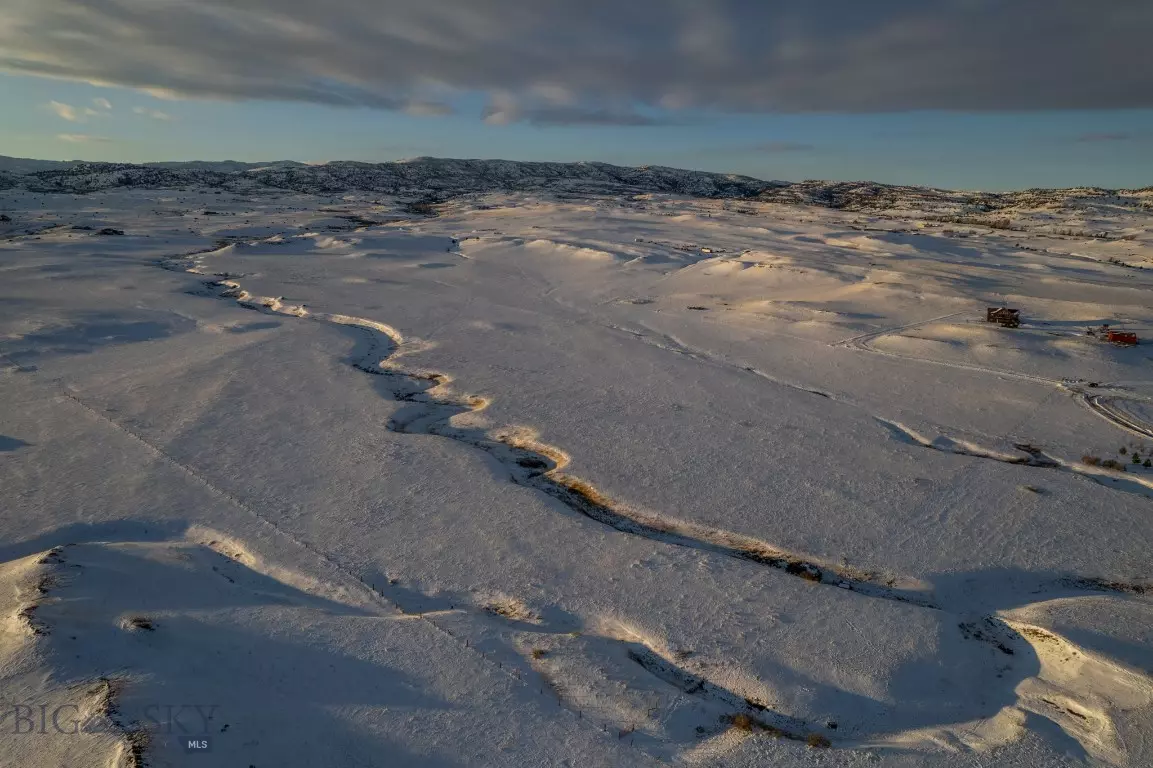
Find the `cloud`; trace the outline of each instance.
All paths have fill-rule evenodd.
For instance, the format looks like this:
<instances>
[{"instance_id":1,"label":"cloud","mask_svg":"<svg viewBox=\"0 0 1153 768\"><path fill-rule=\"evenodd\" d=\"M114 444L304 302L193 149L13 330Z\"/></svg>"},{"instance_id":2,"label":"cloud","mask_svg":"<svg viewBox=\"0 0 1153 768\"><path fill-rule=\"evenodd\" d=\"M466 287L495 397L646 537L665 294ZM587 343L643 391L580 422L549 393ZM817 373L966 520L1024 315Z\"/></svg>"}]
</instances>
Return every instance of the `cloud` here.
<instances>
[{"instance_id":1,"label":"cloud","mask_svg":"<svg viewBox=\"0 0 1153 768\"><path fill-rule=\"evenodd\" d=\"M81 114L73 106L55 101L50 101L47 106L59 117L70 122L81 122L83 119Z\"/></svg>"},{"instance_id":2,"label":"cloud","mask_svg":"<svg viewBox=\"0 0 1153 768\"><path fill-rule=\"evenodd\" d=\"M85 134L59 134L55 137L61 141L72 143L108 143L112 141L110 138Z\"/></svg>"},{"instance_id":3,"label":"cloud","mask_svg":"<svg viewBox=\"0 0 1153 768\"><path fill-rule=\"evenodd\" d=\"M815 150L815 146L811 144L801 142L783 141L768 141L749 147L754 151L769 153L803 152Z\"/></svg>"},{"instance_id":4,"label":"cloud","mask_svg":"<svg viewBox=\"0 0 1153 768\"><path fill-rule=\"evenodd\" d=\"M438 102L417 100L405 105L403 111L409 115L418 116L441 116L453 114L454 110L450 105Z\"/></svg>"},{"instance_id":5,"label":"cloud","mask_svg":"<svg viewBox=\"0 0 1153 768\"><path fill-rule=\"evenodd\" d=\"M483 112L484 121L495 126L523 121L542 126L604 125L623 126L643 126L666 125L678 122L671 118L656 118L628 109L611 109L561 105L524 105L504 95L493 99Z\"/></svg>"},{"instance_id":6,"label":"cloud","mask_svg":"<svg viewBox=\"0 0 1153 768\"><path fill-rule=\"evenodd\" d=\"M98 107L104 110L112 110L112 105L108 99L104 98L94 98L93 103Z\"/></svg>"},{"instance_id":7,"label":"cloud","mask_svg":"<svg viewBox=\"0 0 1153 768\"><path fill-rule=\"evenodd\" d=\"M1074 141L1085 143L1118 142L1127 141L1135 138L1132 134L1126 133L1091 132L1079 135Z\"/></svg>"},{"instance_id":8,"label":"cloud","mask_svg":"<svg viewBox=\"0 0 1153 768\"><path fill-rule=\"evenodd\" d=\"M90 108L80 108L56 101L50 101L46 106L54 112L59 117L70 122L77 122L81 123L86 122L88 117L98 117L106 114Z\"/></svg>"},{"instance_id":9,"label":"cloud","mask_svg":"<svg viewBox=\"0 0 1153 768\"><path fill-rule=\"evenodd\" d=\"M170 114L160 111L138 106L133 109L134 113L152 118L153 119L164 121L172 121L174 118Z\"/></svg>"},{"instance_id":10,"label":"cloud","mask_svg":"<svg viewBox=\"0 0 1153 768\"><path fill-rule=\"evenodd\" d=\"M1153 31L1153 4L1145 0L1012 0L826 0L820 3L779 3L760 0L581 0L440 0L431 3L406 0L169 0L5 0L5 21L0 27L0 70L135 88L170 99L283 100L427 113L463 94L483 94L490 102L482 117L493 123L528 121L543 125L645 125L662 120L650 114L660 110L747 112L872 112L914 110L1097 109L1153 107L1153 79L1144 54Z\"/></svg>"},{"instance_id":11,"label":"cloud","mask_svg":"<svg viewBox=\"0 0 1153 768\"><path fill-rule=\"evenodd\" d=\"M523 119L538 125L595 125L640 126L670 125L681 122L670 118L659 118L646 115L630 110L620 110L556 106L531 107L523 112Z\"/></svg>"},{"instance_id":12,"label":"cloud","mask_svg":"<svg viewBox=\"0 0 1153 768\"><path fill-rule=\"evenodd\" d=\"M181 101L184 97L178 93L168 88L150 86L152 87L144 87L140 88L141 91L159 100L168 101Z\"/></svg>"}]
</instances>

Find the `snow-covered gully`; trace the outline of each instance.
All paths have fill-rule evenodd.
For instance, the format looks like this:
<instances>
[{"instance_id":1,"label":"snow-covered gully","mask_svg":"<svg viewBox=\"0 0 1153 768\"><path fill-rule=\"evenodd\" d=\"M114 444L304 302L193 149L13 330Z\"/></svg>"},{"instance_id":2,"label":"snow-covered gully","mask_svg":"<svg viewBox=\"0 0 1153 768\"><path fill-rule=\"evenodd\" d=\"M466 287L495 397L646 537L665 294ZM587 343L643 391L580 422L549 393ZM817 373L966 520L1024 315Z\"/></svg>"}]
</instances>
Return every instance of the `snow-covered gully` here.
<instances>
[{"instance_id":1,"label":"snow-covered gully","mask_svg":"<svg viewBox=\"0 0 1153 768\"><path fill-rule=\"evenodd\" d=\"M161 262L164 268L212 278L206 284L205 295L234 301L245 308L343 327L360 336L360 343L351 356L352 366L382 381L385 396L413 407L399 411L387 425L393 432L438 435L485 451L507 470L511 481L547 494L575 512L618 531L663 543L709 552L765 566L816 584L836 587L869 597L906 603L933 610L950 610L937 602L930 589L915 580L886 577L785 551L758 539L660 516L611 499L585 480L563 472L570 460L562 449L540 442L530 430L510 428L489 431L454 424L454 417L484 410L490 404L486 397L452 392L450 375L405 367L400 361L405 354L419 348L419 342L408 340L395 328L379 321L337 313L328 313L284 302L282 298L255 296L243 288L236 276L209 272L200 262L216 248ZM1058 467L1056 461L1031 446L1020 447L1027 457L1000 456L984 450L938 446L901 426L884 422L898 438L941 450L1043 468ZM1077 578L1039 587L1039 591L1061 591L1143 593L1142 587ZM1017 635L995 616L978 619L1002 627L1009 636ZM1001 640L992 643L1006 650Z\"/></svg>"},{"instance_id":2,"label":"snow-covered gully","mask_svg":"<svg viewBox=\"0 0 1153 768\"><path fill-rule=\"evenodd\" d=\"M529 431L513 429L490 431L454 425L455 416L482 411L490 404L487 398L451 392L451 377L446 374L405 368L398 360L415 346L393 327L377 321L343 314L319 312L301 305L286 304L281 298L256 296L245 290L233 276L215 275L202 268L199 261L213 251L205 251L162 263L167 268L215 278L206 283L206 295L232 300L246 308L339 326L359 335L361 343L352 355L352 366L381 380L388 398L414 405L397 413L387 426L394 432L432 434L455 440L487 452L506 469L512 482L535 489L554 498L573 511L619 531L673 545L706 551L766 566L814 583L830 585L872 597L937 609L932 597L915 583L906 584L787 551L753 538L655 515L612 500L588 482L563 472L570 459L563 450L540 442Z\"/></svg>"},{"instance_id":3,"label":"snow-covered gully","mask_svg":"<svg viewBox=\"0 0 1153 768\"><path fill-rule=\"evenodd\" d=\"M348 364L370 376L374 391L390 405L389 429L395 433L438 436L486 453L499 476L552 499L558 514L577 514L615 531L702 554L702 563L724 558L749 563L748 577L760 566L799 580L801 591L816 590L828 599L856 602L855 595L887 602L865 607L904 613L943 627L937 660L1003 680L1009 691L1019 681L1029 681L1042 665L1073 681L1066 696L1020 694L1019 706L1073 729L1090 702L1076 668L1091 654L1035 624L1024 609L1036 603L1098 593L1134 603L1147 601L1145 587L1057 574L1009 580L1002 595L971 593L934 578L919 579L849 567L833 559L790 551L761 539L672 517L613 496L573 473L569 455L526 427L492 427L476 416L490 407L489 398L459 390L447 373L420 368L416 354L428 345L379 320L343 312L344 307L316 307L250 292L247 275L224 273L214 268L220 246L153 263L198 281L189 293L224 300L254 311L321 324L348 335L351 353L338 352ZM317 558L321 567L347 586L371 592L381 614L427 623L453 640L466 657L475 654L537 695L556 699L549 704L615 740L634 722L613 709L627 699L588 676L589 665L608 659L641 690L673 690L690 698L689 715L669 708L654 733L638 736L642 752L658 758L668 750L732 730L847 748L912 738L900 718L881 715L866 724L854 723L849 709L834 707L828 722L773 693L772 685L747 685L714 668L715 661L659 636L628 631L628 616L583 624L547 614L498 626L506 614L457 595L450 600L417 600L346 561L332 548L295 535L256 504L236 496L114 417L84 403L82 394L65 388L63 395L144 444L172 464ZM928 433L926 437L897 422L881 422L894 439L945 452L1058 471L1076 471L1037 447L1018 445L1019 455ZM734 364L646 327L643 341L711 365ZM749 366L743 369L778 385L830 397ZM1101 733L1112 733L1107 712L1100 723ZM1065 709L1046 714L1056 700ZM1131 684L1144 691L1144 676ZM1065 391L1080 394L1072 384Z\"/></svg>"},{"instance_id":4,"label":"snow-covered gully","mask_svg":"<svg viewBox=\"0 0 1153 768\"><path fill-rule=\"evenodd\" d=\"M942 435L931 439L902 424L878 418L878 423L888 429L894 438L909 444L942 452L991 460L1009 464L1049 469L1073 474L1113 489L1153 498L1153 480L1137 475L1062 460L1047 454L1039 447L1025 443L1015 443L1014 447L1021 455L1015 455L990 449L962 440L958 440ZM1123 418L1119 414L1115 414L1119 420ZM1111 422L1115 420L1107 416Z\"/></svg>"},{"instance_id":5,"label":"snow-covered gully","mask_svg":"<svg viewBox=\"0 0 1153 768\"><path fill-rule=\"evenodd\" d=\"M775 548L770 544L748 537L649 514L609 499L588 482L563 472L570 459L561 449L536 441L532 435L519 429L491 432L453 425L454 416L481 411L488 406L487 398L450 392L451 377L441 373L409 370L399 367L392 357L407 344L399 332L383 323L340 314L319 313L272 298L252 296L233 280L212 281L207 286L221 298L230 298L247 307L346 327L364 335L362 349L353 355L355 368L386 380L386 390L394 400L415 404L413 409L399 412L388 425L393 432L433 434L465 443L488 453L506 468L512 482L534 488L562 502L567 508L619 531L666 543L715 553L760 564L812 582L833 585L868 596L936 608L929 595L911 585L907 587L873 581L872 576Z\"/></svg>"}]
</instances>

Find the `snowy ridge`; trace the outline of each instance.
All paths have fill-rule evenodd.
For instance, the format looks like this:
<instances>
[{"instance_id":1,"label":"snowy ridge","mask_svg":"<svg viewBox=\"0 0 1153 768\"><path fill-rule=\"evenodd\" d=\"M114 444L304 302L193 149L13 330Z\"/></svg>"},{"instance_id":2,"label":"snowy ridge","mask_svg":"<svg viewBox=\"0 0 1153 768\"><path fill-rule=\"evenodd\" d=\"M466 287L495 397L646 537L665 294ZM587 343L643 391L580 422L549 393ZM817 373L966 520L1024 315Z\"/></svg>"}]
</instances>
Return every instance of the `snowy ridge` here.
<instances>
[{"instance_id":1,"label":"snowy ridge","mask_svg":"<svg viewBox=\"0 0 1153 768\"><path fill-rule=\"evenodd\" d=\"M1093 204L1108 205L1128 209L1153 208L1153 186L1131 191L1096 188L1036 189L1000 193L956 191L923 187L860 182L805 181L769 189L759 195L761 200L851 210L884 210L901 209L975 215L1020 209L1079 207ZM978 219L971 222L960 221L955 223L982 223Z\"/></svg>"},{"instance_id":2,"label":"snowy ridge","mask_svg":"<svg viewBox=\"0 0 1153 768\"><path fill-rule=\"evenodd\" d=\"M78 163L16 175L15 182L32 191L85 193L120 187L155 188L194 186L240 190L270 188L306 193L326 193L353 190L441 199L469 193L500 191L552 191L588 194L664 192L706 197L750 197L784 182L765 182L750 177L674 169L654 166L633 168L600 163L566 163L422 158L408 161L375 164L343 161L314 166L285 163L262 164L239 170L232 164L191 163L160 166L104 163Z\"/></svg>"},{"instance_id":3,"label":"snowy ridge","mask_svg":"<svg viewBox=\"0 0 1153 768\"><path fill-rule=\"evenodd\" d=\"M240 191L262 188L317 194L359 190L442 201L465 194L496 192L551 192L588 195L669 193L708 198L731 198L852 210L904 209L973 216L1006 210L1101 204L1135 210L1153 208L1153 186L1137 190L1112 190L1097 188L1041 189L1002 193L968 192L868 182L822 181L767 181L740 175L704 172L657 166L626 167L597 162L558 163L421 157L412 160L378 163L339 161L313 166L286 160L272 163L206 162L202 161L138 164L39 161L0 157L0 188L22 187L35 192L87 193L120 187L159 188L194 186Z\"/></svg>"}]
</instances>

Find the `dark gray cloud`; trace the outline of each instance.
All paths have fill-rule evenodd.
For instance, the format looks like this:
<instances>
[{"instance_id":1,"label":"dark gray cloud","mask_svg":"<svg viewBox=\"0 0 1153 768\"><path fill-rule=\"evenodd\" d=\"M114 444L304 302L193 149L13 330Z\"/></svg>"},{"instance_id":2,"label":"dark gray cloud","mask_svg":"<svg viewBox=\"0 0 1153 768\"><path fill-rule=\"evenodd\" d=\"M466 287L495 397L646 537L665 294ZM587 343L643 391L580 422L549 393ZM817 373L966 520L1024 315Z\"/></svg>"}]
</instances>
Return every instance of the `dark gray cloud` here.
<instances>
[{"instance_id":1,"label":"dark gray cloud","mask_svg":"<svg viewBox=\"0 0 1153 768\"><path fill-rule=\"evenodd\" d=\"M860 112L924 109L973 110L1072 108L1096 109L1153 107L1153 67L1148 66L1148 45L1153 36L1153 2L1146 0L830 0L811 4L777 0L458 0L5 0L0 30L0 70L134 87L173 97L289 100L442 114L460 93L481 92L490 98L485 117L491 122L531 121L540 124L652 124L651 108L745 112Z\"/></svg>"}]
</instances>

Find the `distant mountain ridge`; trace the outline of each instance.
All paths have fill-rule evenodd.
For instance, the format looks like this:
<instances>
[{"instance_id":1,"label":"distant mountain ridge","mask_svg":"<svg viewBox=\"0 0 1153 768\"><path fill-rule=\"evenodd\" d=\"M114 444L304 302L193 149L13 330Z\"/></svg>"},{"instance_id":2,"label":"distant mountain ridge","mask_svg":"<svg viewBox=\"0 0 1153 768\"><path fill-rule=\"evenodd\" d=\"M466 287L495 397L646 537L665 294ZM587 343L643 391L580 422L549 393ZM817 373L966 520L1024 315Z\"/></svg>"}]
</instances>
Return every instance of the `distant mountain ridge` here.
<instances>
[{"instance_id":1,"label":"distant mountain ridge","mask_svg":"<svg viewBox=\"0 0 1153 768\"><path fill-rule=\"evenodd\" d=\"M281 167L309 167L308 164L295 161L274 161L263 163L251 163L228 160L222 161L168 161L141 163L138 167L150 167L177 170L199 170L223 172L235 172L276 166ZM71 168L81 165L96 166L121 164L92 162L78 160L60 161L17 158L0 155L0 173L8 172L13 174L22 175L44 171L54 171Z\"/></svg>"},{"instance_id":2,"label":"distant mountain ridge","mask_svg":"<svg viewBox=\"0 0 1153 768\"><path fill-rule=\"evenodd\" d=\"M199 161L134 164L28 160L0 156L0 188L22 188L33 192L82 194L121 187L144 188L179 188L195 186L250 193L264 189L316 194L362 191L441 202L461 195L491 192L547 192L579 196L660 193L680 194L699 197L774 202L852 210L873 210L897 208L931 209L980 214L1014 207L1056 205L1089 198L1127 207L1147 207L1153 204L1153 186L1138 190L1084 188L996 193L953 191L921 187L860 182L807 181L803 182L766 181L747 176L651 166L629 167L597 162L572 163L450 159L423 157L411 160L379 163L343 161L312 165L291 161L256 163Z\"/></svg>"},{"instance_id":3,"label":"distant mountain ridge","mask_svg":"<svg viewBox=\"0 0 1153 768\"><path fill-rule=\"evenodd\" d=\"M41 192L87 193L117 187L153 188L203 186L246 192L262 187L308 193L331 193L358 190L442 200L468 193L499 191L549 191L591 194L662 192L707 197L750 197L785 182L767 182L749 177L650 166L635 168L599 163L562 163L420 158L413 160L377 164L345 161L312 166L296 163L243 164L237 163L174 163L141 165L109 163L61 163L55 167L35 166L27 170L28 161L0 160L0 172L9 167L19 169L5 174L4 184Z\"/></svg>"},{"instance_id":4,"label":"distant mountain ridge","mask_svg":"<svg viewBox=\"0 0 1153 768\"><path fill-rule=\"evenodd\" d=\"M271 167L295 167L308 168L308 164L296 161L279 161L264 163L249 163L227 160L225 161L186 161L152 162L141 164L146 167L164 168L174 170L190 170L213 171L226 173L247 171Z\"/></svg>"}]
</instances>

